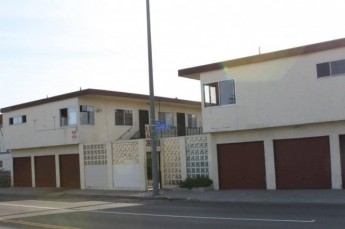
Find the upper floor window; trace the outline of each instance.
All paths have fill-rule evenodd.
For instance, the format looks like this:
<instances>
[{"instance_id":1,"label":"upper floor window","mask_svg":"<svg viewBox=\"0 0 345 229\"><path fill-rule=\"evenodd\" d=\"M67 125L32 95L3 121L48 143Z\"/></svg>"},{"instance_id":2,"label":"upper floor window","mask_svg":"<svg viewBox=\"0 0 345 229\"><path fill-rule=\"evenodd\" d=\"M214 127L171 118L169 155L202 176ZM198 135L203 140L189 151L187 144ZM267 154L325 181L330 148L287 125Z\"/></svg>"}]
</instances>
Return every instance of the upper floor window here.
<instances>
[{"instance_id":1,"label":"upper floor window","mask_svg":"<svg viewBox=\"0 0 345 229\"><path fill-rule=\"evenodd\" d=\"M116 109L115 110L115 125L116 125L132 126L133 124L133 112L132 110Z\"/></svg>"},{"instance_id":2,"label":"upper floor window","mask_svg":"<svg viewBox=\"0 0 345 229\"><path fill-rule=\"evenodd\" d=\"M21 115L23 116L17 116L9 118L9 125L13 125L18 124L26 123L26 115Z\"/></svg>"},{"instance_id":3,"label":"upper floor window","mask_svg":"<svg viewBox=\"0 0 345 229\"><path fill-rule=\"evenodd\" d=\"M80 108L80 124L85 124L94 125L94 107L92 106L81 105Z\"/></svg>"},{"instance_id":4,"label":"upper floor window","mask_svg":"<svg viewBox=\"0 0 345 229\"><path fill-rule=\"evenodd\" d=\"M189 114L187 115L188 119L188 127L191 128L197 127L197 116L194 114Z\"/></svg>"},{"instance_id":5,"label":"upper floor window","mask_svg":"<svg viewBox=\"0 0 345 229\"><path fill-rule=\"evenodd\" d=\"M213 83L205 84L204 85L203 91L204 95L204 106L207 107L223 105L236 104L235 87L234 80L232 79L230 80L222 81Z\"/></svg>"},{"instance_id":6,"label":"upper floor window","mask_svg":"<svg viewBox=\"0 0 345 229\"><path fill-rule=\"evenodd\" d=\"M77 123L77 117L76 108L74 107L69 107L71 108L66 108L60 109L60 126L76 125Z\"/></svg>"},{"instance_id":7,"label":"upper floor window","mask_svg":"<svg viewBox=\"0 0 345 229\"><path fill-rule=\"evenodd\" d=\"M317 69L317 76L318 78L323 77L332 76L341 74L345 74L345 60L339 60L335 61L322 63L316 65Z\"/></svg>"},{"instance_id":8,"label":"upper floor window","mask_svg":"<svg viewBox=\"0 0 345 229\"><path fill-rule=\"evenodd\" d=\"M174 126L173 115L173 113L169 112L160 112L158 113L159 117L159 121L160 121L165 124L172 126Z\"/></svg>"}]
</instances>

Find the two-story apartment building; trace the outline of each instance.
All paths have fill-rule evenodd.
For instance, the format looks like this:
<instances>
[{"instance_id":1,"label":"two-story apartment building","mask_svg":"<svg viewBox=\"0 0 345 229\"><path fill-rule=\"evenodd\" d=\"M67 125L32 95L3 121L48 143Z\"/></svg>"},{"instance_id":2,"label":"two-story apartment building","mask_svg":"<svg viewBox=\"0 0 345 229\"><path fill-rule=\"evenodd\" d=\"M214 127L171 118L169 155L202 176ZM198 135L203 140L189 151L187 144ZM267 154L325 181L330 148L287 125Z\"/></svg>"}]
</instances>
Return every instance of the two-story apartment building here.
<instances>
[{"instance_id":1,"label":"two-story apartment building","mask_svg":"<svg viewBox=\"0 0 345 229\"><path fill-rule=\"evenodd\" d=\"M111 167L104 168L104 174L95 168L107 163L111 165L120 161L122 166L127 163L132 163L130 159L126 161L122 158L115 158L104 145L86 146L95 143L115 143L122 140L145 138L149 121L149 96L137 94L91 89L87 89L8 107L0 109L3 114L3 124L4 148L11 151L13 161L12 184L16 186L39 187L80 187L85 188L85 181L94 184L106 177ZM201 133L201 115L200 102L161 97L155 97L156 118L162 123L168 124L171 128L167 130L162 130L157 133L163 136L181 136ZM120 157L127 157L132 149L126 149L134 145L138 152L138 144L124 144L120 147L128 147L120 152ZM104 180L104 187L112 188L114 181ZM121 187L125 187L126 181L122 181ZM146 153L145 145L140 148ZM99 173L98 177L88 177ZM123 170L116 171L118 176ZM89 170L84 170L87 165ZM116 178L115 183L121 178ZM131 171L127 171L129 175Z\"/></svg>"},{"instance_id":2,"label":"two-story apartment building","mask_svg":"<svg viewBox=\"0 0 345 229\"><path fill-rule=\"evenodd\" d=\"M345 38L289 49L179 70L179 76L193 79L200 80L202 95L202 122L204 132L211 134L211 150L210 155L213 159L210 165L210 172L216 189L339 189L345 186L345 76Z\"/></svg>"}]
</instances>

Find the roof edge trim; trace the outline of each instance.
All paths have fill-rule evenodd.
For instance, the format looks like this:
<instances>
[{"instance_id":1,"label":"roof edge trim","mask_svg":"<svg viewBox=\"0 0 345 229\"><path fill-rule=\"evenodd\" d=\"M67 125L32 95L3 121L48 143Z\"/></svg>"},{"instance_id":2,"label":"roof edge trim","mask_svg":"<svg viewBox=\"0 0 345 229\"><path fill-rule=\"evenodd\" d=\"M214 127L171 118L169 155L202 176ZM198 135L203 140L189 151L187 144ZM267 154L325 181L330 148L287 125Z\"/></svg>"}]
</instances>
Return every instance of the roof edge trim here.
<instances>
[{"instance_id":1,"label":"roof edge trim","mask_svg":"<svg viewBox=\"0 0 345 229\"><path fill-rule=\"evenodd\" d=\"M95 89L87 89L68 93L47 98L33 101L16 105L3 108L0 109L0 113L3 113L21 109L40 105L49 103L78 97L88 95L94 95L105 96L125 98L134 99L145 100L149 101L149 95L138 94L123 92L111 91ZM200 106L201 102L196 101L186 100L175 98L171 98L155 96L155 101L165 102L185 104L193 106Z\"/></svg>"},{"instance_id":2,"label":"roof edge trim","mask_svg":"<svg viewBox=\"0 0 345 229\"><path fill-rule=\"evenodd\" d=\"M208 72L211 71L220 70L226 67L232 67L251 64L256 63L263 62L271 60L278 59L295 56L318 52L343 47L345 47L345 38L338 39L319 43L317 43L303 46L287 49L272 52L250 56L226 61L208 64L189 68L182 69L178 70L178 76L193 79L200 80L200 73Z\"/></svg>"}]
</instances>

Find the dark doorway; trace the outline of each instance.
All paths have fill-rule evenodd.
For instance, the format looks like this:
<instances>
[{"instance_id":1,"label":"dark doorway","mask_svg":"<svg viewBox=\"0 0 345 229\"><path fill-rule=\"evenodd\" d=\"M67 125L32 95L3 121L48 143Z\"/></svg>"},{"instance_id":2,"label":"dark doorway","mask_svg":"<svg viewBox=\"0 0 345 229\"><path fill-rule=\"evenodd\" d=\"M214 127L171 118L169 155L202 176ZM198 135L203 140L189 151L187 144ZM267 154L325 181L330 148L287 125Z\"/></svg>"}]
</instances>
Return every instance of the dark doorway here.
<instances>
[{"instance_id":1,"label":"dark doorway","mask_svg":"<svg viewBox=\"0 0 345 229\"><path fill-rule=\"evenodd\" d=\"M183 113L177 113L177 132L178 136L185 136L186 134L185 116L185 114Z\"/></svg>"},{"instance_id":2,"label":"dark doorway","mask_svg":"<svg viewBox=\"0 0 345 229\"><path fill-rule=\"evenodd\" d=\"M151 152L147 152L147 161L147 187L148 189L152 189L153 187L152 170L152 154ZM158 176L159 187L162 188L161 172L160 161L160 152L157 152L158 167L159 177Z\"/></svg>"},{"instance_id":3,"label":"dark doorway","mask_svg":"<svg viewBox=\"0 0 345 229\"><path fill-rule=\"evenodd\" d=\"M140 138L146 138L145 133L145 125L148 125L149 123L149 112L146 110L139 110L139 126Z\"/></svg>"}]
</instances>

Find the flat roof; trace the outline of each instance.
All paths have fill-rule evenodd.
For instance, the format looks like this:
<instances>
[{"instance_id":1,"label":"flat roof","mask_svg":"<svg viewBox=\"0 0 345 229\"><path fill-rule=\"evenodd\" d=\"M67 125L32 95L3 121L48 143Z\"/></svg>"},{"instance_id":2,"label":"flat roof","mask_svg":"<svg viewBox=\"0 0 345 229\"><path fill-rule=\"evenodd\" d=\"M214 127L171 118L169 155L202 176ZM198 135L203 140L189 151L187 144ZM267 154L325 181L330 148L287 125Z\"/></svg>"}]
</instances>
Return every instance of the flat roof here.
<instances>
[{"instance_id":1,"label":"flat roof","mask_svg":"<svg viewBox=\"0 0 345 229\"><path fill-rule=\"evenodd\" d=\"M151 96L147 95L130 93L113 91L94 89L86 89L56 96L50 97L43 99L25 103L7 107L0 109L0 112L3 113L12 111L25 108L36 106L49 103L72 98L84 96L88 95L105 96L120 98L125 98L134 99L145 100L149 101ZM172 103L188 105L193 106L200 106L201 102L187 100L183 100L176 98L171 98L155 96L155 101Z\"/></svg>"},{"instance_id":2,"label":"flat roof","mask_svg":"<svg viewBox=\"0 0 345 229\"><path fill-rule=\"evenodd\" d=\"M277 59L307 54L317 52L344 47L345 47L345 38L338 39L319 43L317 43L288 49L266 53L235 59L214 63L199 66L188 68L178 70L178 76L192 79L199 80L200 78L200 73L224 69L222 68L227 67L232 67L251 64L256 63Z\"/></svg>"}]
</instances>

